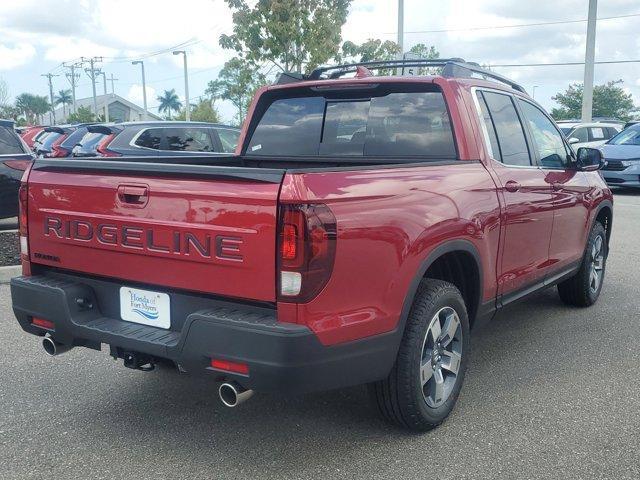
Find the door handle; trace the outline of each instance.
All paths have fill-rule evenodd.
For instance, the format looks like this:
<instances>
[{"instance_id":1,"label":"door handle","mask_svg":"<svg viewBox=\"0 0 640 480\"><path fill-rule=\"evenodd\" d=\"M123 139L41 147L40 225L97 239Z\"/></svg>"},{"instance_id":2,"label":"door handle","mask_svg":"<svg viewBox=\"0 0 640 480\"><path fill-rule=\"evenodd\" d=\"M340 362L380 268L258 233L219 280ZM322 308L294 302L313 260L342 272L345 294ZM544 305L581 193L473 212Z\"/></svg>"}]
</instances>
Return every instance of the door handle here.
<instances>
[{"instance_id":1,"label":"door handle","mask_svg":"<svg viewBox=\"0 0 640 480\"><path fill-rule=\"evenodd\" d=\"M505 189L509 192L518 192L521 187L520 183L517 182L512 180L508 180L505 185Z\"/></svg>"},{"instance_id":2,"label":"door handle","mask_svg":"<svg viewBox=\"0 0 640 480\"><path fill-rule=\"evenodd\" d=\"M148 194L149 188L144 185L118 185L117 194L119 201L128 205L141 207L147 204L148 198Z\"/></svg>"}]
</instances>

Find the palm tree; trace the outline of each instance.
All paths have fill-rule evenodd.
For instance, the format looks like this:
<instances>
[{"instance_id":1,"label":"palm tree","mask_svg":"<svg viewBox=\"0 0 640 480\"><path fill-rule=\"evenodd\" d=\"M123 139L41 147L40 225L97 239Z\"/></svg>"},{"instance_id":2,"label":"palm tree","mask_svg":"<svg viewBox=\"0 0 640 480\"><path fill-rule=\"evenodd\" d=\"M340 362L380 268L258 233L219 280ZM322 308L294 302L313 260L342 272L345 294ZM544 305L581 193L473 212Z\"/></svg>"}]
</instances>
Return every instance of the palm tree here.
<instances>
[{"instance_id":1,"label":"palm tree","mask_svg":"<svg viewBox=\"0 0 640 480\"><path fill-rule=\"evenodd\" d=\"M66 105L72 103L71 90L67 89L68 90L60 90L54 100L55 105L63 105L63 118L66 118Z\"/></svg>"},{"instance_id":2,"label":"palm tree","mask_svg":"<svg viewBox=\"0 0 640 480\"><path fill-rule=\"evenodd\" d=\"M41 96L35 95L33 105L33 112L36 116L36 118L41 119L43 115L52 110L52 106L49 102L48 98L45 96Z\"/></svg>"},{"instance_id":3,"label":"palm tree","mask_svg":"<svg viewBox=\"0 0 640 480\"><path fill-rule=\"evenodd\" d=\"M178 112L182 106L182 104L179 100L179 98L176 93L174 88L170 90L165 90L163 95L157 97L157 99L160 103L158 110L161 113L167 113L168 118L171 119L171 112L174 111Z\"/></svg>"},{"instance_id":4,"label":"palm tree","mask_svg":"<svg viewBox=\"0 0 640 480\"><path fill-rule=\"evenodd\" d=\"M28 93L22 93L16 97L15 105L24 115L27 119L28 123L33 124L35 115L34 111L35 101L36 96L32 94Z\"/></svg>"}]
</instances>

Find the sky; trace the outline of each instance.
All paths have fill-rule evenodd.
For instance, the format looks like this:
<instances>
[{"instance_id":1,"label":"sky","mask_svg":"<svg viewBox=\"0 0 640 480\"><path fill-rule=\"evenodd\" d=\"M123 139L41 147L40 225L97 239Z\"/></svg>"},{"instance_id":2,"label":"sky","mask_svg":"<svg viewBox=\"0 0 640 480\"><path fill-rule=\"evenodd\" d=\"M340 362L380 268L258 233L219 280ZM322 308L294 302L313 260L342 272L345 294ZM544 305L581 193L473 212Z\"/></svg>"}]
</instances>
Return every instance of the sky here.
<instances>
[{"instance_id":1,"label":"sky","mask_svg":"<svg viewBox=\"0 0 640 480\"><path fill-rule=\"evenodd\" d=\"M115 93L142 106L141 68L130 63L143 57L145 64L149 110L157 114L157 95L172 87L184 101L183 57L171 55L172 46L181 45L188 55L190 94L192 101L204 93L208 81L214 79L226 60L233 56L233 52L223 50L218 44L219 34L232 32L232 16L224 0L22 0L2 3L0 19L0 76L7 84L12 97L25 91L45 95L49 93L47 80L42 74L53 73L54 92L70 87L60 63L84 57L103 56L101 66L108 76L115 75ZM459 57L482 64L499 65L584 62L588 0L538 0L534 2L519 0L405 0L405 51L418 42L435 46L443 57ZM596 40L596 61L640 60L640 3L636 0L600 0ZM371 38L397 40L397 0L353 0L343 32L343 40L361 42ZM545 66L541 67L492 67L496 71L521 83L540 102L547 110L555 106L552 95L583 79L583 66ZM636 105L640 105L640 63L595 65L595 84L621 79L626 90L633 95ZM91 83L84 71L78 81L77 98L91 97ZM230 121L234 113L230 104L223 102L219 106L224 121ZM573 22L514 27L519 24ZM102 94L104 86L99 82L96 90Z\"/></svg>"}]
</instances>

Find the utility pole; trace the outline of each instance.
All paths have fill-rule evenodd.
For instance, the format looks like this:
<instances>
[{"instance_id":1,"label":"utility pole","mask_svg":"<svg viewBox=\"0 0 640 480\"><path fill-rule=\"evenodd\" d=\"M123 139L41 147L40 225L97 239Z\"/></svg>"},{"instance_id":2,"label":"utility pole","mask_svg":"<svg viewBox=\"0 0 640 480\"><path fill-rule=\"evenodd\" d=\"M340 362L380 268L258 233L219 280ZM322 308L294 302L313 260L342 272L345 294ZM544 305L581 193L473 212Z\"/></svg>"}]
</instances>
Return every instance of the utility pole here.
<instances>
[{"instance_id":1,"label":"utility pole","mask_svg":"<svg viewBox=\"0 0 640 480\"><path fill-rule=\"evenodd\" d=\"M582 122L590 122L592 119L594 70L595 54L596 19L597 13L597 0L589 0L586 46L584 77L582 111Z\"/></svg>"},{"instance_id":2,"label":"utility pole","mask_svg":"<svg viewBox=\"0 0 640 480\"><path fill-rule=\"evenodd\" d=\"M79 77L79 74L76 74L74 70L82 65L78 63L73 63L69 64L63 63L63 66L70 69L70 73L66 73L65 75L69 81L71 85L72 91L72 99L73 113L77 113L76 98L76 81Z\"/></svg>"},{"instance_id":3,"label":"utility pole","mask_svg":"<svg viewBox=\"0 0 640 480\"><path fill-rule=\"evenodd\" d=\"M120 80L116 78L115 79L113 73L110 74L111 88L112 86L111 91L112 96L116 94L115 93L114 82Z\"/></svg>"},{"instance_id":4,"label":"utility pole","mask_svg":"<svg viewBox=\"0 0 640 480\"><path fill-rule=\"evenodd\" d=\"M56 121L55 112L54 101L52 81L52 78L59 76L49 73L45 74L40 75L48 79L48 80L50 95L51 110L50 111L50 121L51 125L55 125Z\"/></svg>"},{"instance_id":5,"label":"utility pole","mask_svg":"<svg viewBox=\"0 0 640 480\"><path fill-rule=\"evenodd\" d=\"M99 73L101 74L103 78L104 94L104 108L105 122L109 123L109 104L107 96L107 82L106 73L103 71Z\"/></svg>"},{"instance_id":6,"label":"utility pole","mask_svg":"<svg viewBox=\"0 0 640 480\"><path fill-rule=\"evenodd\" d=\"M398 15L397 22L398 20L397 35L397 41L399 48L398 59L404 59L404 0L398 0ZM396 76L400 72L404 75L404 68L396 69Z\"/></svg>"},{"instance_id":7,"label":"utility pole","mask_svg":"<svg viewBox=\"0 0 640 480\"><path fill-rule=\"evenodd\" d=\"M146 83L145 74L144 63L141 59L137 61L133 61L132 64L135 65L140 64L141 66L142 77L143 95L143 106L145 114L145 120L148 120L147 100L146 89Z\"/></svg>"},{"instance_id":8,"label":"utility pole","mask_svg":"<svg viewBox=\"0 0 640 480\"><path fill-rule=\"evenodd\" d=\"M186 111L186 121L190 121L190 104L189 97L188 80L187 57L186 51L181 50L179 51L172 51L173 55L183 54L184 63L184 69L185 87L186 107L185 105Z\"/></svg>"},{"instance_id":9,"label":"utility pole","mask_svg":"<svg viewBox=\"0 0 640 480\"><path fill-rule=\"evenodd\" d=\"M99 72L95 65L97 63L102 62L102 57L93 57L89 59L85 59L84 57L81 57L81 63L89 63L90 67L85 69L85 73L86 72L90 78L92 82L93 104L93 111L96 116L98 115L97 107L96 84L96 76Z\"/></svg>"}]
</instances>

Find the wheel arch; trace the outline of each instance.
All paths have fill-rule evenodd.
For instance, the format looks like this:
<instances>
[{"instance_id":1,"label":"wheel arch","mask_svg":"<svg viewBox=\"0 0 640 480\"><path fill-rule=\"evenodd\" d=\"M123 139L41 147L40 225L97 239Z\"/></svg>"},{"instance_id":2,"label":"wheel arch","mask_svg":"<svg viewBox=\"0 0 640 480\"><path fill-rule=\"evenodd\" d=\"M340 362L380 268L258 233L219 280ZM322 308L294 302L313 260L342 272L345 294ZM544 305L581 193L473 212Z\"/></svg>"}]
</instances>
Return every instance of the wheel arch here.
<instances>
[{"instance_id":1,"label":"wheel arch","mask_svg":"<svg viewBox=\"0 0 640 480\"><path fill-rule=\"evenodd\" d=\"M434 278L449 281L458 287L461 292L468 310L470 326L472 326L482 304L483 287L483 271L480 253L473 243L462 238L445 242L434 248L422 262L413 279L406 294L404 301L399 324L399 330L403 332L420 283L425 278ZM469 278L461 278L458 272L444 272L439 264L444 259L455 261L462 258L466 259L466 264L460 265L473 268ZM435 268L439 268L439 274L434 277L428 274L436 272ZM461 280L465 281L465 284L460 284Z\"/></svg>"},{"instance_id":2,"label":"wheel arch","mask_svg":"<svg viewBox=\"0 0 640 480\"><path fill-rule=\"evenodd\" d=\"M609 245L612 230L613 216L613 203L609 200L604 200L599 203L595 211L595 214L592 221L590 226L589 231L590 232L594 224L598 221L604 226L606 233L607 245Z\"/></svg>"}]
</instances>

